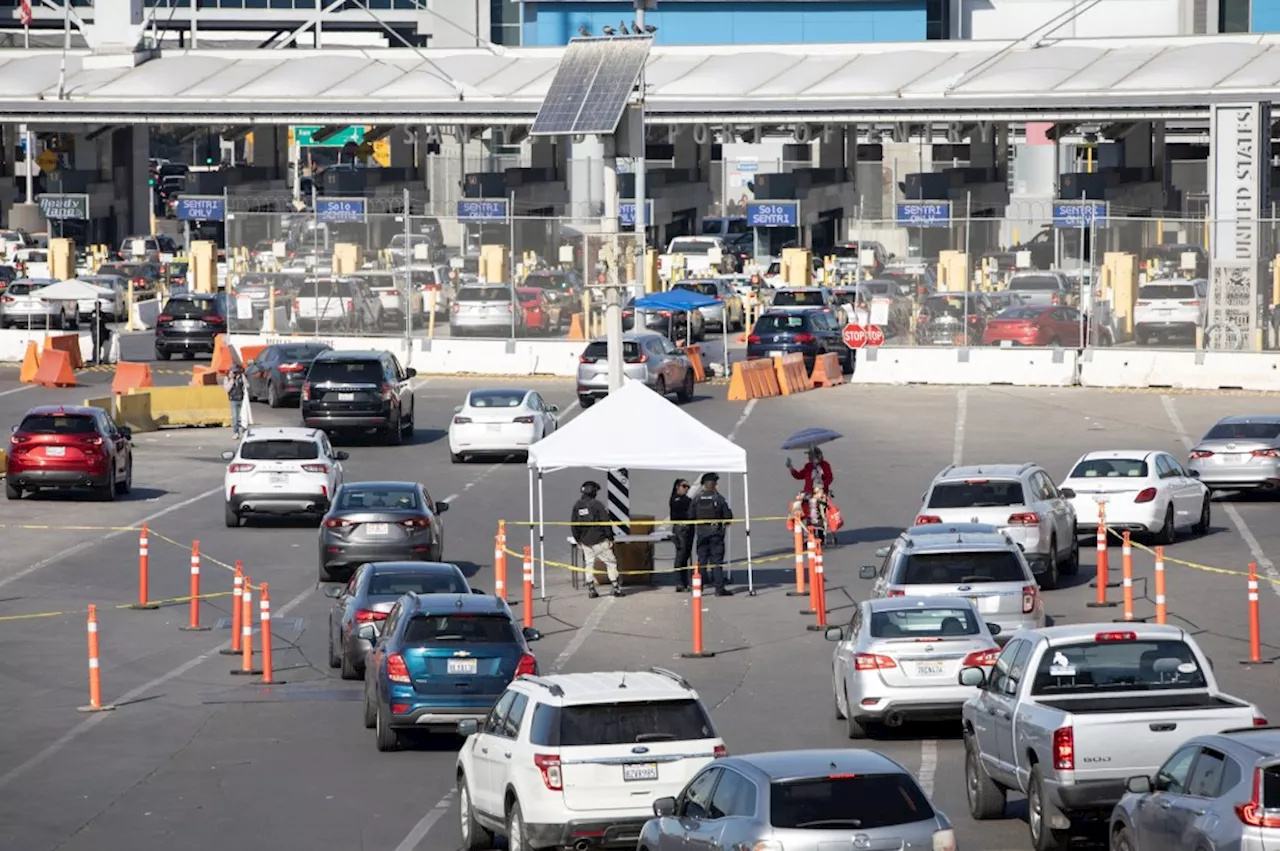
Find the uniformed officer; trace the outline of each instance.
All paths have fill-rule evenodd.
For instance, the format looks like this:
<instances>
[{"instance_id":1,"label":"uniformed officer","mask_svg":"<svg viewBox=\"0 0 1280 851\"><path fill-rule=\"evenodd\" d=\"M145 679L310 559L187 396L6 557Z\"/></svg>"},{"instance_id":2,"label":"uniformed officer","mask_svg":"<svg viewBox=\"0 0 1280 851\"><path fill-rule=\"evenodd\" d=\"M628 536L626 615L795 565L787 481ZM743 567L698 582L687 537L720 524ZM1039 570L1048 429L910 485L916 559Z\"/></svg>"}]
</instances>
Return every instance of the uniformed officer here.
<instances>
[{"instance_id":1,"label":"uniformed officer","mask_svg":"<svg viewBox=\"0 0 1280 851\"><path fill-rule=\"evenodd\" d=\"M700 567L705 572L710 565L716 596L731 596L733 592L727 589L724 565L726 521L734 518L729 504L718 491L718 473L705 473L700 481L702 488L693 502L692 511L693 520L701 521L695 524L697 537L696 550Z\"/></svg>"},{"instance_id":2,"label":"uniformed officer","mask_svg":"<svg viewBox=\"0 0 1280 851\"><path fill-rule=\"evenodd\" d=\"M589 571L588 590L591 597L597 597L594 568L597 560L605 565L609 581L613 584L613 596L622 596L620 576L613 546L613 528L609 523L608 511L596 497L600 489L598 483L586 480L581 487L581 498L575 502L571 510L571 534L583 552L585 568Z\"/></svg>"}]
</instances>

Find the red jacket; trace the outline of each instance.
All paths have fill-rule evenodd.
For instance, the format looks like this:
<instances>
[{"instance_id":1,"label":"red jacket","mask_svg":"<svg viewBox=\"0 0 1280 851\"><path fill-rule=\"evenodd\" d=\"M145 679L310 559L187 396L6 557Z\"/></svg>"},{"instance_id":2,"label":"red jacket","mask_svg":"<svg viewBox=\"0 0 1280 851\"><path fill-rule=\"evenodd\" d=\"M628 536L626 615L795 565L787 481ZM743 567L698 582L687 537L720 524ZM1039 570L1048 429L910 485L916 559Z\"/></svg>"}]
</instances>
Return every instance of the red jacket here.
<instances>
[{"instance_id":1,"label":"red jacket","mask_svg":"<svg viewBox=\"0 0 1280 851\"><path fill-rule=\"evenodd\" d=\"M790 472L793 478L799 480L804 480L804 487L806 492L812 492L814 483L815 466L810 462L798 470L791 468ZM832 469L828 462L822 459L817 468L821 473L822 482L824 489L829 490L833 479Z\"/></svg>"}]
</instances>

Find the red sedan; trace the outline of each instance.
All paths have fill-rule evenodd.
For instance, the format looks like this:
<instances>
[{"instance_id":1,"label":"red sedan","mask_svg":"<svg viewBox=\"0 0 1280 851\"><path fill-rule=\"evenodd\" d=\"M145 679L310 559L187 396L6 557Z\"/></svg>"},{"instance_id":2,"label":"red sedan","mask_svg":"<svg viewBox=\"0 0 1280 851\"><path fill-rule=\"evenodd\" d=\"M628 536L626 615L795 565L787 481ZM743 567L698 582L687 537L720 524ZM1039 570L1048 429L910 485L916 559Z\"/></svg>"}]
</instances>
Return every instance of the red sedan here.
<instances>
[{"instance_id":1,"label":"red sedan","mask_svg":"<svg viewBox=\"0 0 1280 851\"><path fill-rule=\"evenodd\" d=\"M547 334L557 330L558 321L558 310L554 309L547 300L545 292L541 288L519 287L517 292L524 314L526 328L531 333Z\"/></svg>"},{"instance_id":2,"label":"red sedan","mask_svg":"<svg viewBox=\"0 0 1280 851\"><path fill-rule=\"evenodd\" d=\"M987 321L983 333L983 344L1001 346L1055 346L1076 347L1080 345L1082 327L1080 314L1075 308L1059 306L1017 306L1006 309Z\"/></svg>"}]
</instances>

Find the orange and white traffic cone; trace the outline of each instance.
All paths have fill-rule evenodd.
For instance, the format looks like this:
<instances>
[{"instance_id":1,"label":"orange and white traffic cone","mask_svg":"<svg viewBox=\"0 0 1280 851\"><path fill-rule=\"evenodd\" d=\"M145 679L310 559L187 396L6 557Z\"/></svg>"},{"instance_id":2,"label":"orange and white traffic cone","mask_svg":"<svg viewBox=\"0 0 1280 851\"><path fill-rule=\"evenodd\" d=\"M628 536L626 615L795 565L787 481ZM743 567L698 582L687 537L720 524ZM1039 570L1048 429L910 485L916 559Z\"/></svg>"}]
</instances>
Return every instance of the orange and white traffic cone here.
<instances>
[{"instance_id":1,"label":"orange and white traffic cone","mask_svg":"<svg viewBox=\"0 0 1280 851\"><path fill-rule=\"evenodd\" d=\"M115 709L115 705L103 704L101 698L101 689L98 626L96 611L96 605L91 604L88 608L87 622L90 699L89 704L78 708L79 712L91 712L110 711Z\"/></svg>"}]
</instances>

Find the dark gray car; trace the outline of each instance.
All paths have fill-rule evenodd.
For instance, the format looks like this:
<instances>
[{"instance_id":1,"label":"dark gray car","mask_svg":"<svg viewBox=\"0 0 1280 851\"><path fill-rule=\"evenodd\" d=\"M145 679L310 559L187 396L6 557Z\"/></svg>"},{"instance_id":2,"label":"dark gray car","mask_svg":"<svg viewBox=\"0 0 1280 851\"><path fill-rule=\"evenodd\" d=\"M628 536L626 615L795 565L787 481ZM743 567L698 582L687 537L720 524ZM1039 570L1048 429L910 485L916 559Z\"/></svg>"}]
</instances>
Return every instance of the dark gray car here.
<instances>
[{"instance_id":1,"label":"dark gray car","mask_svg":"<svg viewBox=\"0 0 1280 851\"><path fill-rule=\"evenodd\" d=\"M370 639L359 636L360 627L366 624L379 624L385 619L398 599L406 593L434 594L439 593L462 594L483 592L470 588L461 570L454 563L397 561L365 563L358 568L345 586L327 588L326 595L335 601L329 616L329 667L341 669L342 679L358 679L363 677L365 655L371 647Z\"/></svg>"},{"instance_id":2,"label":"dark gray car","mask_svg":"<svg viewBox=\"0 0 1280 851\"><path fill-rule=\"evenodd\" d=\"M413 482L382 481L345 484L339 488L320 528L319 539L319 580L330 583L339 574L349 574L357 566L366 562L399 560L440 561L442 556L443 526L439 515L448 510L448 503L433 501L423 485Z\"/></svg>"}]
</instances>

